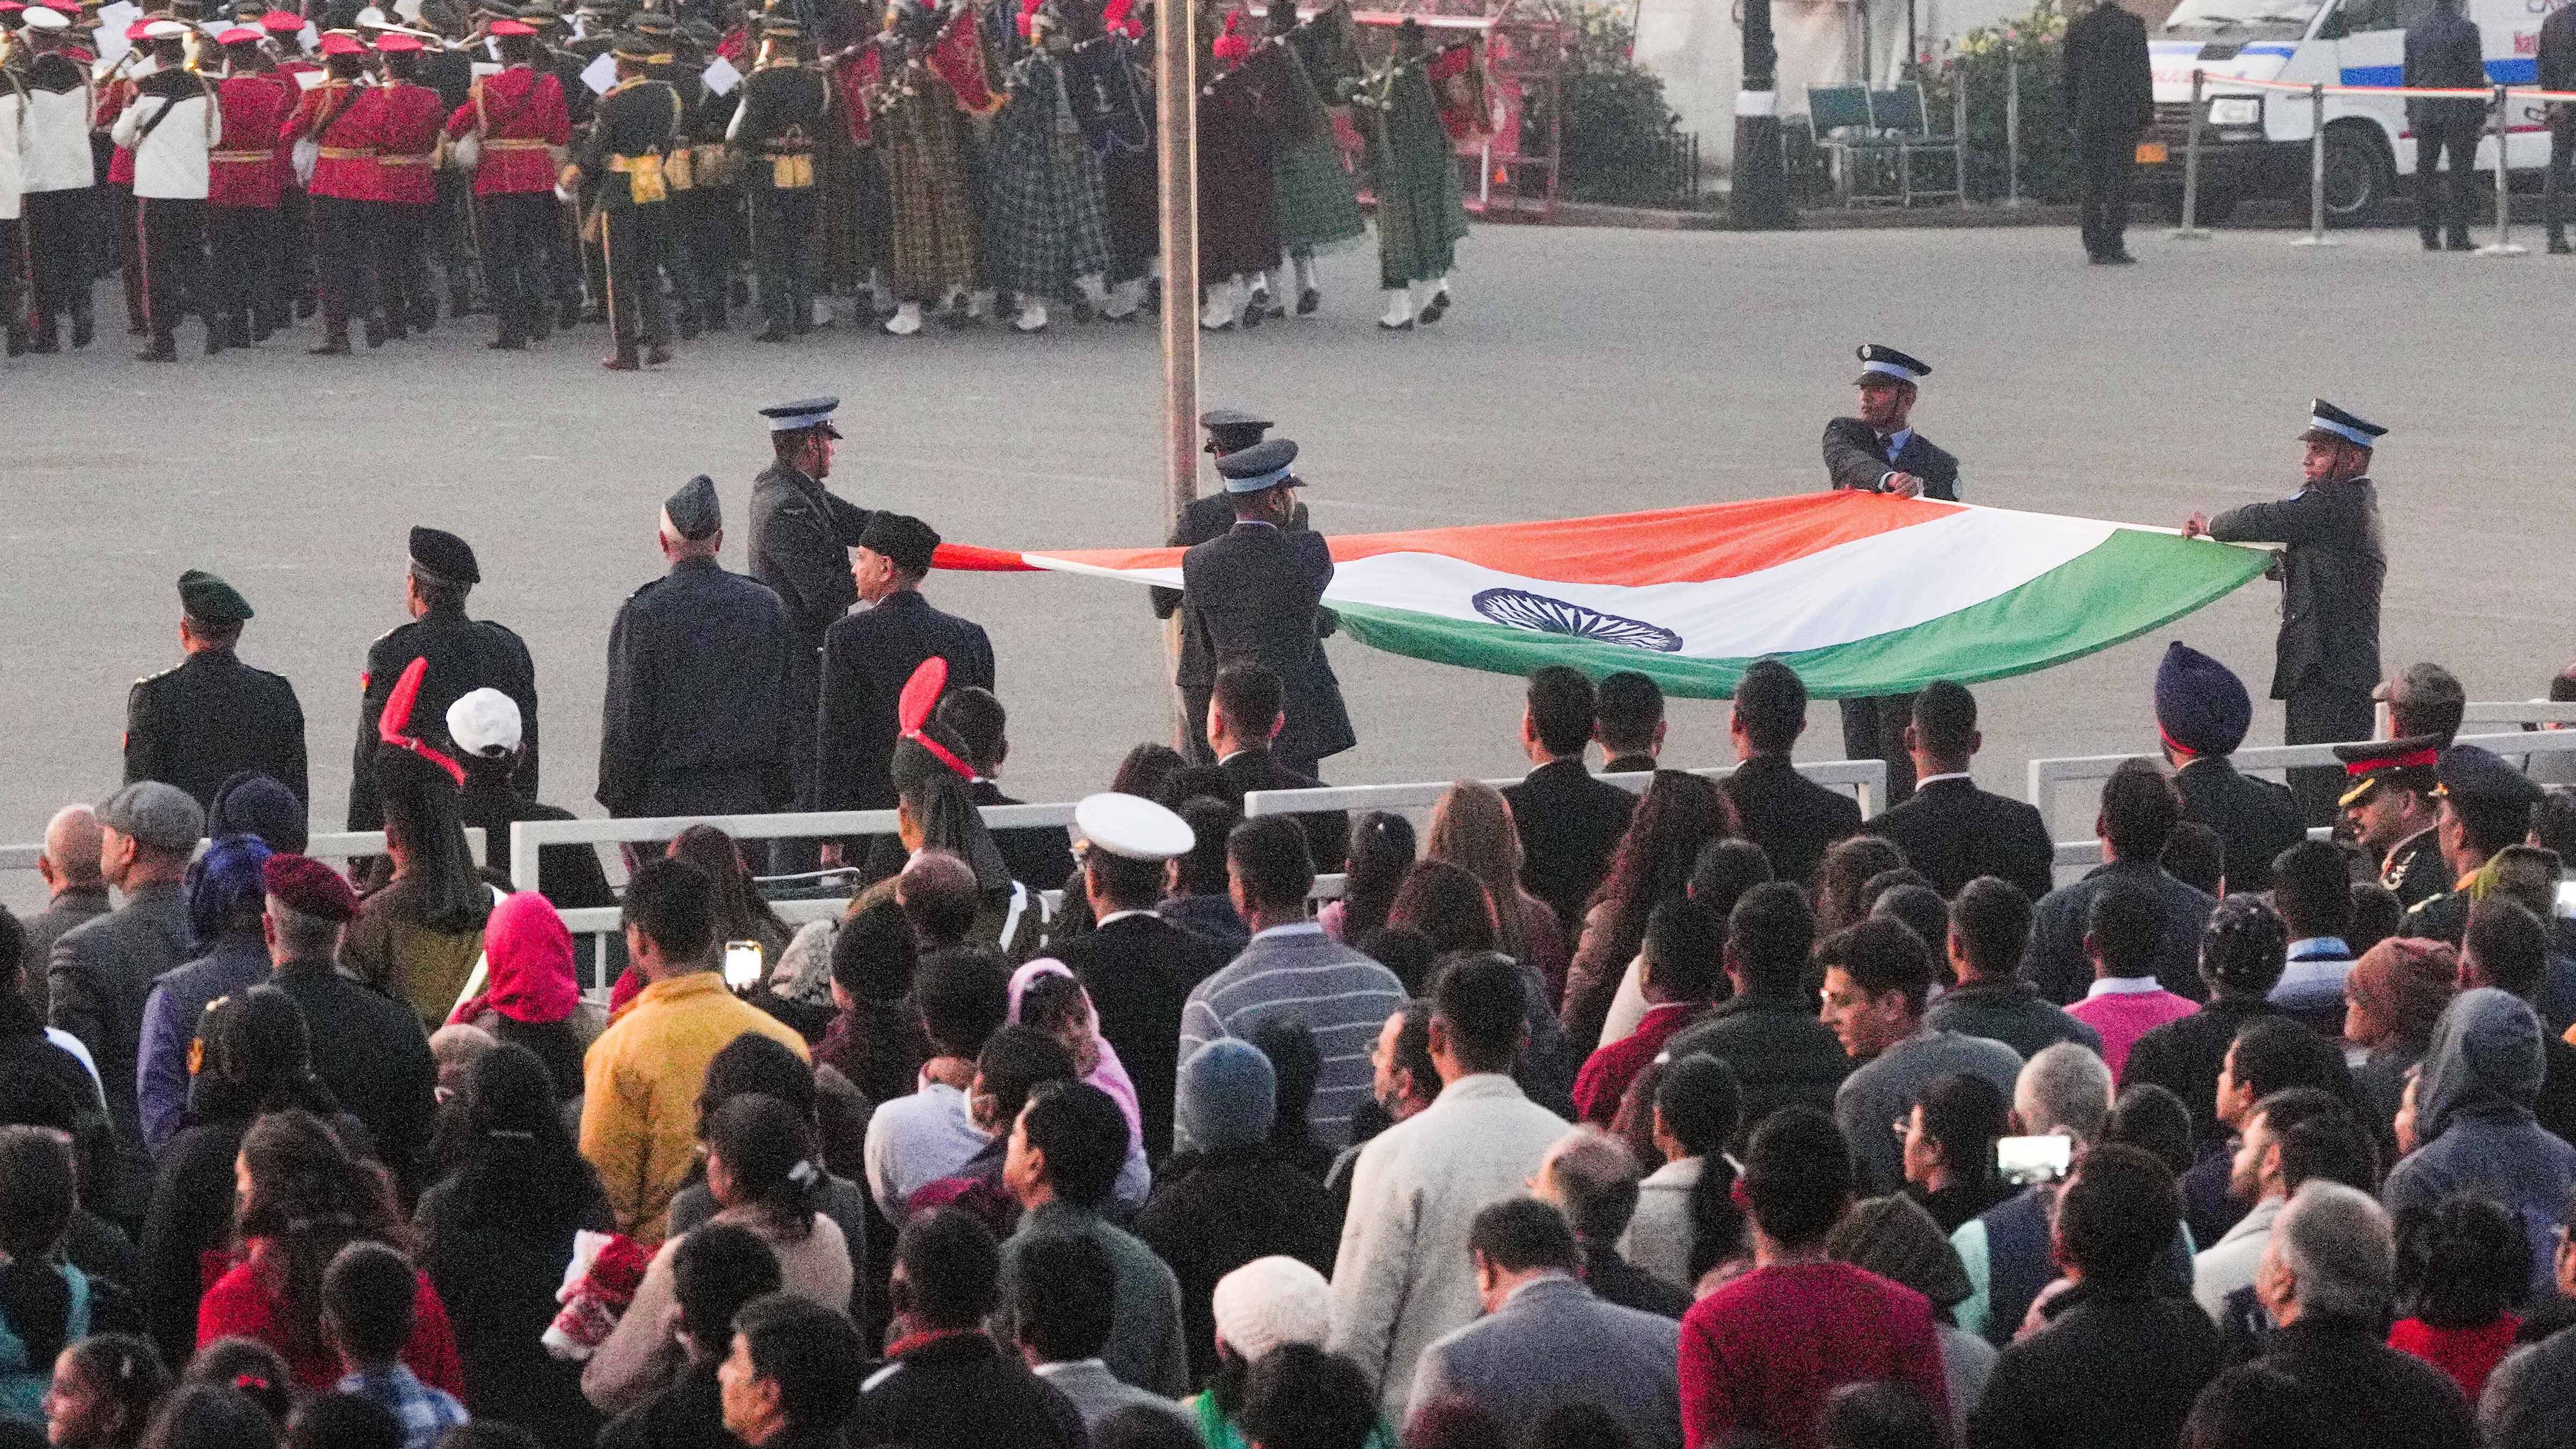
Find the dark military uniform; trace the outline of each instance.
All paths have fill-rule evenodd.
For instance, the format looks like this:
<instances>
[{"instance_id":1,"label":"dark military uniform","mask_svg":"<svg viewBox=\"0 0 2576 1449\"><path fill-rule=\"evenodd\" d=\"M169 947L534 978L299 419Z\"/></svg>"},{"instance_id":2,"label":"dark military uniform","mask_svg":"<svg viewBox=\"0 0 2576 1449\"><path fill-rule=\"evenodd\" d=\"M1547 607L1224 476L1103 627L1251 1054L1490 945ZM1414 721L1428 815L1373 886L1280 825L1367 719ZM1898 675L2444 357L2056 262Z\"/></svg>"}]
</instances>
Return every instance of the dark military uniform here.
<instances>
[{"instance_id":1,"label":"dark military uniform","mask_svg":"<svg viewBox=\"0 0 2576 1449\"><path fill-rule=\"evenodd\" d=\"M1312 776L1318 761L1349 748L1357 741L1336 679L1326 663L1316 627L1319 603L1336 570L1324 537L1310 530L1285 530L1266 522L1239 519L1222 535L1189 548L1183 557L1185 652L1194 647L1205 668L1204 678L1184 672L1180 684L1212 687L1216 671L1235 659L1256 659L1280 678L1285 722L1270 751L1294 773ZM1218 466L1232 484L1276 476L1288 481L1265 486L1297 486L1287 470L1297 454L1294 442L1274 439L1224 456Z\"/></svg>"},{"instance_id":2,"label":"dark military uniform","mask_svg":"<svg viewBox=\"0 0 2576 1449\"><path fill-rule=\"evenodd\" d=\"M785 807L795 798L789 766L791 665L800 645L788 612L772 589L703 558L677 561L668 574L639 588L621 608L610 633L597 798L613 817L752 813Z\"/></svg>"},{"instance_id":3,"label":"dark military uniform","mask_svg":"<svg viewBox=\"0 0 2576 1449\"><path fill-rule=\"evenodd\" d=\"M415 657L430 660L412 713L413 731L426 739L443 739L446 710L457 698L486 685L509 695L520 710L523 748L510 781L523 797L536 798L539 778L538 702L531 655L519 635L497 622L469 619L461 610L434 610L381 636L369 648L355 751L347 828L356 832L383 828L373 762L380 744L379 718L397 680Z\"/></svg>"},{"instance_id":4,"label":"dark military uniform","mask_svg":"<svg viewBox=\"0 0 2576 1449\"><path fill-rule=\"evenodd\" d=\"M590 130L579 146L576 158L585 176L598 180L597 211L606 259L611 328L617 350L612 365L633 367L639 344L658 353L669 342L670 332L660 274L669 257L669 194L663 169L663 159L679 136L686 111L676 89L663 82L638 78L622 80L599 100ZM626 58L628 42L620 41L620 56Z\"/></svg>"},{"instance_id":5,"label":"dark military uniform","mask_svg":"<svg viewBox=\"0 0 2576 1449\"><path fill-rule=\"evenodd\" d=\"M2396 894L2401 904L2410 909L2448 890L2452 882L2438 843L2438 829L2428 827L2393 845L2382 863L2379 877L2381 884Z\"/></svg>"},{"instance_id":6,"label":"dark military uniform","mask_svg":"<svg viewBox=\"0 0 2576 1449\"><path fill-rule=\"evenodd\" d=\"M199 649L173 670L138 680L130 692L124 750L124 781L158 780L181 788L208 807L218 787L235 772L249 770L272 776L309 804L305 723L295 691L286 677L243 664L230 647Z\"/></svg>"},{"instance_id":7,"label":"dark military uniform","mask_svg":"<svg viewBox=\"0 0 2576 1449\"><path fill-rule=\"evenodd\" d=\"M2206 755L2188 760L2174 776L2184 818L2209 826L2221 839L2224 885L2229 894L2270 889L2273 859L2306 837L2297 803L2285 786L2239 773L2224 756Z\"/></svg>"},{"instance_id":8,"label":"dark military uniform","mask_svg":"<svg viewBox=\"0 0 2576 1449\"><path fill-rule=\"evenodd\" d=\"M981 626L933 607L917 590L893 591L874 606L843 618L828 629L822 654L814 808L829 810L888 808L896 801L888 770L898 738L897 697L922 661L936 654L948 662L947 688L994 688L995 664L988 636Z\"/></svg>"},{"instance_id":9,"label":"dark military uniform","mask_svg":"<svg viewBox=\"0 0 2576 1449\"><path fill-rule=\"evenodd\" d=\"M1205 641L1184 627L1175 679L1183 695L1187 755L1196 763L1214 763L1204 734L1216 665L1205 653ZM1187 549L1225 535L1235 524L1231 496L1221 492L1194 499L1183 511L1165 546ZM1157 618L1169 618L1182 607L1182 591L1157 588L1150 591ZM1298 534L1309 530L1309 511L1302 501L1296 507L1287 531ZM1332 610L1318 609L1319 636L1328 636L1332 628ZM1327 674L1331 669L1329 659L1318 649L1317 657Z\"/></svg>"},{"instance_id":10,"label":"dark military uniform","mask_svg":"<svg viewBox=\"0 0 2576 1449\"><path fill-rule=\"evenodd\" d=\"M816 216L818 158L832 109L832 88L825 73L796 64L790 48L781 62L757 69L742 83L740 108L732 123L732 144L743 159L742 185L748 196L759 303L768 322L761 339L779 342L809 329L811 315L813 234ZM793 25L770 24L767 33L791 39L800 33Z\"/></svg>"},{"instance_id":11,"label":"dark military uniform","mask_svg":"<svg viewBox=\"0 0 2576 1449\"><path fill-rule=\"evenodd\" d=\"M797 641L789 663L786 700L789 764L799 807L814 808L815 726L825 632L858 600L848 550L857 545L871 515L786 464L774 464L756 477L751 507L748 552L751 576L771 589L785 607Z\"/></svg>"},{"instance_id":12,"label":"dark military uniform","mask_svg":"<svg viewBox=\"0 0 2576 1449\"><path fill-rule=\"evenodd\" d=\"M2492 834L2512 837L2487 842L2487 849L2520 843L2530 808L2541 800L2543 789L2493 753L2477 746L2453 746L2444 751L2434 768L2438 782L2435 793L2446 798L2451 811L2473 823L2485 819ZM2489 859L2448 888L2410 908L2402 920L2398 935L2460 944L2474 904L2489 896L2493 862ZM2479 844L2474 834L2470 835L2471 846Z\"/></svg>"},{"instance_id":13,"label":"dark military uniform","mask_svg":"<svg viewBox=\"0 0 2576 1449\"><path fill-rule=\"evenodd\" d=\"M728 177L724 138L741 99L741 87L719 96L693 76L683 94L693 97L683 139L691 157L692 188L676 197L681 275L673 277L683 308L682 330L685 337L694 329L720 331L728 329L737 183Z\"/></svg>"}]
</instances>

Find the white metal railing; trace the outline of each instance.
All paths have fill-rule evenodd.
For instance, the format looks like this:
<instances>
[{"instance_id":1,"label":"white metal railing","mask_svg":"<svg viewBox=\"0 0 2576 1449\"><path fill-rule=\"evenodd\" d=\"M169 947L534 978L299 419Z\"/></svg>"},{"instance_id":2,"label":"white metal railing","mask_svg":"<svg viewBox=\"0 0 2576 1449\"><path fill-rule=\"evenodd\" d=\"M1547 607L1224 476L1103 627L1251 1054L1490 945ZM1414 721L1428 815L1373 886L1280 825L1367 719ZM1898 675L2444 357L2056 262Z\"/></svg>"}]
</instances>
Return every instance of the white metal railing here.
<instances>
[{"instance_id":1,"label":"white metal railing","mask_svg":"<svg viewBox=\"0 0 2576 1449\"><path fill-rule=\"evenodd\" d=\"M517 890L535 889L538 881L538 850L546 845L666 842L694 825L712 825L738 840L888 835L896 831L896 812L892 809L851 811L515 822L511 827L512 883ZM1075 805L1062 803L978 807L986 826L994 829L1072 825Z\"/></svg>"},{"instance_id":2,"label":"white metal railing","mask_svg":"<svg viewBox=\"0 0 2576 1449\"><path fill-rule=\"evenodd\" d=\"M382 831L361 832L323 832L310 835L304 854L317 859L351 859L384 853L385 837ZM41 843L0 846L0 871L35 870L43 849ZM480 827L469 827L464 832L473 858L479 866L486 858L486 832Z\"/></svg>"},{"instance_id":3,"label":"white metal railing","mask_svg":"<svg viewBox=\"0 0 2576 1449\"><path fill-rule=\"evenodd\" d=\"M1457 782L1446 780L1403 784L1328 786L1317 789L1253 791L1245 796L1245 814L1250 817L1330 811L1395 810L1431 806ZM1883 760L1840 760L1796 764L1797 772L1816 784L1852 790L1865 819L1878 812L1872 806L1885 795L1887 766ZM1651 784L1655 771L1597 772L1592 778L1640 794ZM1683 772L1719 781L1735 773L1737 765L1693 769ZM1498 789L1521 784L1520 777L1482 781Z\"/></svg>"}]
</instances>

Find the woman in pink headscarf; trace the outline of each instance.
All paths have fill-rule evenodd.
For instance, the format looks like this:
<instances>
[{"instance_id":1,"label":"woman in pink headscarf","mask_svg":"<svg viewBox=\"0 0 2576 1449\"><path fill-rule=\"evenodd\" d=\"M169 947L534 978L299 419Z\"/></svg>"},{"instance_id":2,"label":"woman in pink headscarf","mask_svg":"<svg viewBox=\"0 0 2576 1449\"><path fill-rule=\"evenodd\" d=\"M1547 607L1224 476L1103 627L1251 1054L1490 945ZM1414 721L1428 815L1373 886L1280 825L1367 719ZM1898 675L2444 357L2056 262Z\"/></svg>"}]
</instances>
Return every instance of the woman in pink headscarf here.
<instances>
[{"instance_id":1,"label":"woman in pink headscarf","mask_svg":"<svg viewBox=\"0 0 2576 1449\"><path fill-rule=\"evenodd\" d=\"M508 895L494 907L483 934L486 972L481 989L457 1005L447 1022L482 1027L500 1040L529 1046L547 1067L560 1098L577 1102L583 1088L582 1057L606 1025L602 1008L581 1000L570 934L552 904L535 890Z\"/></svg>"},{"instance_id":2,"label":"woman in pink headscarf","mask_svg":"<svg viewBox=\"0 0 2576 1449\"><path fill-rule=\"evenodd\" d=\"M1021 966L1011 979L1009 989L1009 1021L1048 1033L1066 1048L1083 1080L1108 1094L1121 1108L1129 1124L1132 1145L1141 1143L1141 1114L1133 1083L1111 1044L1100 1034L1098 1014L1083 985L1062 962L1044 957Z\"/></svg>"}]
</instances>

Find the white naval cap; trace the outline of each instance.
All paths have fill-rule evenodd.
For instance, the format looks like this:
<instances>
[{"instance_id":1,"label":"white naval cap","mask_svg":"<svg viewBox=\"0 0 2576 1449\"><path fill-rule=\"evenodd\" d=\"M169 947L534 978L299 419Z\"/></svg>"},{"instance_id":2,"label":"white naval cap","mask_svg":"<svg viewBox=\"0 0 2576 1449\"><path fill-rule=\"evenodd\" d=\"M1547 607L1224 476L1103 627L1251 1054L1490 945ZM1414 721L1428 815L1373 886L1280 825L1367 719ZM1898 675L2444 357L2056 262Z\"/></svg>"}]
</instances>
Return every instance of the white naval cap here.
<instances>
[{"instance_id":1,"label":"white naval cap","mask_svg":"<svg viewBox=\"0 0 2576 1449\"><path fill-rule=\"evenodd\" d=\"M1079 838L1112 855L1139 861L1160 862L1189 852L1196 843L1193 830L1180 816L1164 806L1138 796L1116 792L1102 792L1085 797L1076 805L1075 826Z\"/></svg>"},{"instance_id":2,"label":"white naval cap","mask_svg":"<svg viewBox=\"0 0 2576 1449\"><path fill-rule=\"evenodd\" d=\"M69 18L53 9L39 6L29 8L22 17L22 24L29 29L42 32L58 32L67 31L71 25Z\"/></svg>"},{"instance_id":3,"label":"white naval cap","mask_svg":"<svg viewBox=\"0 0 2576 1449\"><path fill-rule=\"evenodd\" d=\"M145 38L156 41L185 38L192 27L175 20L157 20L148 25L144 32Z\"/></svg>"},{"instance_id":4,"label":"white naval cap","mask_svg":"<svg viewBox=\"0 0 2576 1449\"><path fill-rule=\"evenodd\" d=\"M456 700L447 710L446 723L450 738L465 754L496 759L516 751L522 740L522 718L518 707L510 695L486 686L472 691Z\"/></svg>"}]
</instances>

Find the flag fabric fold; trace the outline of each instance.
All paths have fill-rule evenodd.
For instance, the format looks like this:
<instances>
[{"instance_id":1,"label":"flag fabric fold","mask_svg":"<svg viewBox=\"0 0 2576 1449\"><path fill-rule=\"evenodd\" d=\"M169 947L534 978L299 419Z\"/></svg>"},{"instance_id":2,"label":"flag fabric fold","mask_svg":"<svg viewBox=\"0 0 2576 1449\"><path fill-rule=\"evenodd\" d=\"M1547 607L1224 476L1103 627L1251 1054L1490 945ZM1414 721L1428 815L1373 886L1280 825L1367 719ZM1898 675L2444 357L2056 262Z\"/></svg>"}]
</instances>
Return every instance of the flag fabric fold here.
<instances>
[{"instance_id":1,"label":"flag fabric fold","mask_svg":"<svg viewBox=\"0 0 2576 1449\"><path fill-rule=\"evenodd\" d=\"M2264 572L2265 552L2120 523L1848 492L1828 492L1610 516L1332 537L1336 575L1324 598L1353 638L1389 653L1516 675L1555 662L1595 673L1636 669L1678 696L1729 698L1745 666L1765 656L1791 663L1817 697L1904 694L1940 678L1970 683L2027 673L2109 647L2197 610ZM936 564L962 570L1051 570L1178 588L1180 548L1020 551L941 545Z\"/></svg>"}]
</instances>

